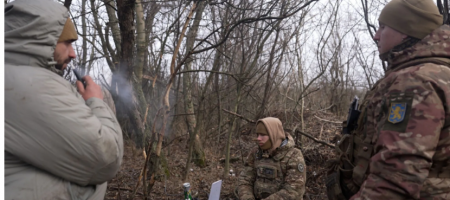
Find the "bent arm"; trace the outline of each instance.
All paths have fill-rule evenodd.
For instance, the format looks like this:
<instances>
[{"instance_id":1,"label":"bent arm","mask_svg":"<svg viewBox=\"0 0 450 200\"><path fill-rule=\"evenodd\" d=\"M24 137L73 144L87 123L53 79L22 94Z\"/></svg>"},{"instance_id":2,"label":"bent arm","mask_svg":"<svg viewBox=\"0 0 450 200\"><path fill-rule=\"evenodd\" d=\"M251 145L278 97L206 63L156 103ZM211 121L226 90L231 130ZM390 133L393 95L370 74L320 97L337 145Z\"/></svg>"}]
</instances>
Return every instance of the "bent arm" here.
<instances>
[{"instance_id":1,"label":"bent arm","mask_svg":"<svg viewBox=\"0 0 450 200\"><path fill-rule=\"evenodd\" d=\"M256 170L255 172L254 164L256 152L258 150L252 150L249 154L247 158L247 162L245 164L244 169L241 173L239 177L238 184L238 195L240 200L253 200L255 199L253 191L253 186L256 179L255 178Z\"/></svg>"},{"instance_id":2,"label":"bent arm","mask_svg":"<svg viewBox=\"0 0 450 200\"><path fill-rule=\"evenodd\" d=\"M5 114L5 150L27 163L54 175L83 186L102 183L114 177L121 165L123 153L123 143L121 129L114 114L102 100L94 98L84 101L71 85L56 78L40 77L38 73L31 82L16 84L13 91L6 91Z\"/></svg>"},{"instance_id":3,"label":"bent arm","mask_svg":"<svg viewBox=\"0 0 450 200\"><path fill-rule=\"evenodd\" d=\"M424 182L428 175L436 149L445 117L445 113L443 104L436 90L436 85L428 81L418 80L413 77L401 77L390 89L389 87L387 102L392 101L397 94L408 96L408 92L413 98L412 102L406 102L410 106L406 111L405 122L406 126L402 127L402 123L392 123L388 120L392 109L389 103L385 110L386 117L379 122L380 126L379 135L378 139L374 147L376 154L371 157L369 175L361 187L359 192L350 199L419 199L421 190ZM398 113L392 110L391 120Z\"/></svg>"},{"instance_id":4,"label":"bent arm","mask_svg":"<svg viewBox=\"0 0 450 200\"><path fill-rule=\"evenodd\" d=\"M263 200L274 200L295 199L302 200L305 192L306 172L306 167L303 156L300 150L296 149L292 155L287 164L286 171L286 175L284 179L284 182L280 190L266 198Z\"/></svg>"}]
</instances>

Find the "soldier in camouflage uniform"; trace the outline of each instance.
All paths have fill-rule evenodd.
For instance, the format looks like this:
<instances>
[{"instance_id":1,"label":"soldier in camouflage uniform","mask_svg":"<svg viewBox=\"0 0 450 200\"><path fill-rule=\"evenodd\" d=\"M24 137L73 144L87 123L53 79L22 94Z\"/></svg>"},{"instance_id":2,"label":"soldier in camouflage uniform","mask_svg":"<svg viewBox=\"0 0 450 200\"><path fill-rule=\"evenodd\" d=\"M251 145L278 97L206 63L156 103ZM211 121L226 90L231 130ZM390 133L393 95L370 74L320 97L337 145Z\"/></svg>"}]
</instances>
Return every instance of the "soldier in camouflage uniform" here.
<instances>
[{"instance_id":1,"label":"soldier in camouflage uniform","mask_svg":"<svg viewBox=\"0 0 450 200\"><path fill-rule=\"evenodd\" d=\"M282 124L278 118L270 117L258 120L256 128L257 140L259 147L254 148L250 153L245 164L245 168L240 175L237 191L240 200L254 200L258 199L271 200L301 200L305 191L306 171L306 167L303 156L300 150L295 147L295 143L293 139L289 134L284 132Z\"/></svg>"},{"instance_id":2,"label":"soldier in camouflage uniform","mask_svg":"<svg viewBox=\"0 0 450 200\"><path fill-rule=\"evenodd\" d=\"M376 83L366 95L360 107L361 112L357 122L358 126L350 135L346 135L336 144L339 157L339 164L329 176L327 182L327 191L329 199L348 199L357 200L370 199L374 200L401 199L450 199L450 37L450 26L442 24L443 19L432 0L393 0L386 5L379 17L380 26L374 38L377 42L381 59L388 62L388 68L384 77Z\"/></svg>"}]
</instances>

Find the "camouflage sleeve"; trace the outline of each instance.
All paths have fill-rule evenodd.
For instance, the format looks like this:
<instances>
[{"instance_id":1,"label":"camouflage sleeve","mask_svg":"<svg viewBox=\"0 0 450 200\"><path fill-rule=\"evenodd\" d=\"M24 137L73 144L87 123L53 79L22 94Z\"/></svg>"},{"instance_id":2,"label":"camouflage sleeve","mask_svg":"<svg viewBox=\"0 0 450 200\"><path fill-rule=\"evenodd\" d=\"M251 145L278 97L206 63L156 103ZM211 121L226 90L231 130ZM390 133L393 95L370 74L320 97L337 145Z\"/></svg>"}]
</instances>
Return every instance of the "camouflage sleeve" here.
<instances>
[{"instance_id":1,"label":"camouflage sleeve","mask_svg":"<svg viewBox=\"0 0 450 200\"><path fill-rule=\"evenodd\" d=\"M305 192L306 172L306 167L302 153L299 149L293 148L294 152L291 156L287 161L287 163L281 163L287 165L286 170L286 175L284 178L284 182L282 185L281 190L275 193L264 199L265 200L289 200L291 199L302 200Z\"/></svg>"},{"instance_id":2,"label":"camouflage sleeve","mask_svg":"<svg viewBox=\"0 0 450 200\"><path fill-rule=\"evenodd\" d=\"M424 182L428 175L431 164L432 158L435 153L441 130L444 124L445 114L443 103L439 96L443 96L443 91L439 88L437 82L441 80L434 80L425 74L416 72L408 72L405 70L401 70L392 84L384 95L385 99L379 111L386 113L380 115L377 124L378 139L374 147L375 154L371 157L368 177L363 183L358 193L351 198L352 200L373 199L419 199L421 190ZM411 71L418 68L412 67ZM378 118L374 114L373 119Z\"/></svg>"},{"instance_id":3,"label":"camouflage sleeve","mask_svg":"<svg viewBox=\"0 0 450 200\"><path fill-rule=\"evenodd\" d=\"M245 164L244 169L240 174L238 181L238 186L237 191L238 189L238 195L240 200L255 200L255 198L253 192L253 185L256 179L255 180L256 175L256 171L254 167L255 156L256 154L257 148L254 148L249 154L247 158L247 160Z\"/></svg>"}]
</instances>

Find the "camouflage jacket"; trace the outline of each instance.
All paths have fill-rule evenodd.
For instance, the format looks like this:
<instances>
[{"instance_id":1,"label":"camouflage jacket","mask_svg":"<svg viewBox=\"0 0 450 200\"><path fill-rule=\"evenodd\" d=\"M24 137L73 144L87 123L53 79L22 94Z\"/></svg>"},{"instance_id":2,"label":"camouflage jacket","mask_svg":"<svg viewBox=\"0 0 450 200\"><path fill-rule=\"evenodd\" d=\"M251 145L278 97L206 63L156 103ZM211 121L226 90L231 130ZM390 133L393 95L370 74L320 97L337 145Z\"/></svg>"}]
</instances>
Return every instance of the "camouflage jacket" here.
<instances>
[{"instance_id":1,"label":"camouflage jacket","mask_svg":"<svg viewBox=\"0 0 450 200\"><path fill-rule=\"evenodd\" d=\"M384 78L378 81L372 89L366 95L361 105L361 114L358 121L360 125L354 134L354 151L355 159L352 180L355 184L360 186L359 191L350 199L354 200L371 199L450 199L450 53L450 26L443 25L419 42L401 51L391 52L388 58L389 67Z\"/></svg>"},{"instance_id":2,"label":"camouflage jacket","mask_svg":"<svg viewBox=\"0 0 450 200\"><path fill-rule=\"evenodd\" d=\"M295 143L291 136L286 133L288 140L287 144L276 149L272 155L264 156L258 147L252 150L249 155L244 169L239 176L238 189L237 187L239 199L244 200L253 200L257 199L272 200L301 200L305 191L306 171L306 167L302 153L299 149L295 148Z\"/></svg>"}]
</instances>

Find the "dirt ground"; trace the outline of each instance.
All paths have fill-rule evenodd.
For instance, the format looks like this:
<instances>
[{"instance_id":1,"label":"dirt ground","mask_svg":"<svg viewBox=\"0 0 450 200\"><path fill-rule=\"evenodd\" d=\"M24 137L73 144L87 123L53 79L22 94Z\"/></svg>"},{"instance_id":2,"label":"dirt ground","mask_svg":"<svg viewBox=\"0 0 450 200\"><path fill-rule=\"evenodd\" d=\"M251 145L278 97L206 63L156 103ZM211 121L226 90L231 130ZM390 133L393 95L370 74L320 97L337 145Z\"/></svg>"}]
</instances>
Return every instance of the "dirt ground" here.
<instances>
[{"instance_id":1,"label":"dirt ground","mask_svg":"<svg viewBox=\"0 0 450 200\"><path fill-rule=\"evenodd\" d=\"M224 158L222 153L225 146L226 135L222 135L220 139L214 138L209 139L208 144L204 144L207 161L207 166L202 169L192 164L187 180L191 185L191 190L194 196L200 200L207 199L210 189L212 183L218 180L223 180L222 184L221 199L226 200L231 199L235 199L234 192L239 174L243 168L246 157L251 149L255 147L249 125L240 128L240 138L236 137L232 142L231 151L232 158L237 158L229 164L234 173L223 177L224 162L219 161ZM188 148L186 139L168 144L163 150L167 157L170 176L166 177L160 173L155 184L147 198L153 200L178 200L182 199L183 187L182 174L183 176L187 156ZM296 140L297 148L302 150L307 166L307 174L306 191L304 197L307 200L326 199L325 186L326 169L324 167L327 160L331 159L333 154L332 148L315 142L307 138L302 138L297 134L291 134ZM105 198L109 200L116 199L128 200L132 198L140 172L144 165L144 158L142 154L136 151L130 141L125 141L125 150L122 167L116 177L109 182L107 194ZM332 114L320 111L305 113L306 128L304 132L308 133L318 139L330 143L334 143L341 127L338 119ZM136 192L133 199L145 199L143 193L142 181ZM278 117L283 123L285 114L280 114L274 113L270 116ZM293 129L298 123L296 124L283 124L285 129Z\"/></svg>"}]
</instances>

